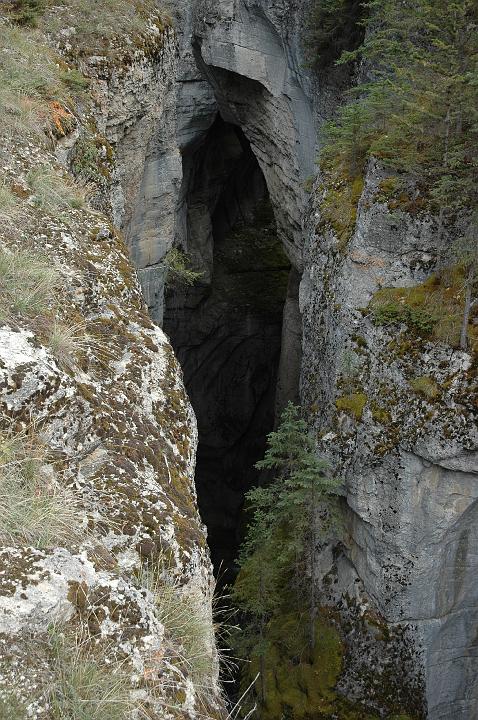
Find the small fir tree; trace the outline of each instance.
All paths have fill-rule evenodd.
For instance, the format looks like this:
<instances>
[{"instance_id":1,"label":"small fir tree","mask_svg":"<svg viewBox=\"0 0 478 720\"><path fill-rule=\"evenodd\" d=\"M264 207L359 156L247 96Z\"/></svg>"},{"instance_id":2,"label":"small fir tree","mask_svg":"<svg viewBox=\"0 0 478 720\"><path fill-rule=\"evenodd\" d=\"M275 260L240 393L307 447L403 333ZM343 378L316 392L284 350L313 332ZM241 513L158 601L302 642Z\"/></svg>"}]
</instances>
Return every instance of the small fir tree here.
<instances>
[{"instance_id":1,"label":"small fir tree","mask_svg":"<svg viewBox=\"0 0 478 720\"><path fill-rule=\"evenodd\" d=\"M252 489L246 495L252 516L239 559L241 569L234 587L234 596L239 607L246 612L249 621L243 632L243 647L253 648L260 661L261 677L264 677L264 656L267 651L265 631L268 622L285 606L289 606L296 590L295 610L308 610L310 623L309 644L311 652L315 646L315 629L318 603L317 592L318 577L317 558L317 544L338 528L337 497L339 481L329 475L327 463L316 456L315 447L305 422L300 416L299 409L290 402L283 412L277 430L268 436L268 446L264 459L258 462L256 468L273 472L273 480L266 486ZM308 586L308 602L303 600L305 566L309 567ZM261 695L264 702L265 685L261 681Z\"/></svg>"},{"instance_id":2,"label":"small fir tree","mask_svg":"<svg viewBox=\"0 0 478 720\"><path fill-rule=\"evenodd\" d=\"M467 274L463 314L465 337L462 330L461 346L466 345L466 332L471 309L476 264L467 248L476 243L476 211L478 199L478 5L475 0L388 0L371 0L367 5L370 13L366 37L359 49L343 53L340 63L361 58L370 77L351 92L351 98L340 111L336 120L328 125L327 140L321 156L325 164L339 164L354 176L363 171L367 159L372 155L397 172L398 186L412 177L428 201L429 206L438 216L438 246L442 238L444 227L449 220L460 219L459 225L467 228L460 240L462 255L467 257L466 266Z\"/></svg>"}]
</instances>

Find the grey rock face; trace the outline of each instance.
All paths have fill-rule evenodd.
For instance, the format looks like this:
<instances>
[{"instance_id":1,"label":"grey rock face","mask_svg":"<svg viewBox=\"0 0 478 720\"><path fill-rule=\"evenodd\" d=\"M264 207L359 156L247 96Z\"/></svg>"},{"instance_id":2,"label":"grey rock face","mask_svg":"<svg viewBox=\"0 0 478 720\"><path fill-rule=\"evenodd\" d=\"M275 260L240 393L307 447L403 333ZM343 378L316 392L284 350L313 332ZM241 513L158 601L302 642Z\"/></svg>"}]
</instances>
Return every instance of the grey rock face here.
<instances>
[{"instance_id":1,"label":"grey rock face","mask_svg":"<svg viewBox=\"0 0 478 720\"><path fill-rule=\"evenodd\" d=\"M362 312L380 286L410 287L421 282L430 272L443 248L437 247L433 217L413 218L405 213L391 213L385 205L373 201L382 174L373 164L369 169L361 201L355 232L346 250L340 252L332 229L323 229L321 235L311 234L302 286L302 308L304 323L303 399L324 431L321 446L344 481L350 537L345 552L350 564L343 580L345 586L357 575L369 600L391 627L413 628L412 639L416 669L422 664L429 719L468 719L476 716L476 661L475 640L477 624L475 578L477 567L474 522L478 490L477 471L476 381L470 371L471 357L444 344L425 342L403 345L408 334L404 325L397 332L376 325ZM364 406L358 415L337 410L334 400L355 393ZM427 397L414 389L415 378L428 378L436 390Z\"/></svg>"},{"instance_id":2,"label":"grey rock face","mask_svg":"<svg viewBox=\"0 0 478 720\"><path fill-rule=\"evenodd\" d=\"M368 700L382 713L387 706L382 696L359 678L376 665L396 676L401 698L415 713L423 713L423 692L431 720L469 720L478 714L476 678L476 529L477 465L476 388L469 356L442 344L424 343L402 353L397 346L397 330L376 327L362 310L381 286L408 287L422 282L437 265L437 220L425 215L412 216L400 209L392 213L376 196L383 174L372 164L368 170L353 235L346 248L340 248L334 229L321 223L320 196L308 206L303 182L315 173L315 128L334 104L334 90L324 86L314 97L300 51L302 4L277 0L205 0L195 3L177 3L179 58L172 51L154 66L136 66L105 90L105 103L112 102L104 129L118 151L117 183L113 197L116 218L124 228L152 316L160 321L163 314L164 269L160 262L173 242L188 252L207 287L213 274L215 204L225 176L218 171L199 177L197 159L219 114L224 122L241 127L266 181L281 240L294 267L301 272L300 312L295 289L285 304L277 403L292 396L300 362L299 346L302 338L301 395L304 407L322 438L321 447L343 479L348 539L339 556L324 565L337 582L329 600L343 609L352 597L361 623L373 610L395 638L388 646L374 636L370 622L354 652L354 636L350 636L348 661L339 688L351 698ZM425 375L439 388L435 399L418 394L409 383ZM337 409L335 400L351 394L362 395L359 415ZM198 321L191 335L208 330ZM184 350L184 367L192 358ZM231 143L229 161L235 161Z\"/></svg>"}]
</instances>

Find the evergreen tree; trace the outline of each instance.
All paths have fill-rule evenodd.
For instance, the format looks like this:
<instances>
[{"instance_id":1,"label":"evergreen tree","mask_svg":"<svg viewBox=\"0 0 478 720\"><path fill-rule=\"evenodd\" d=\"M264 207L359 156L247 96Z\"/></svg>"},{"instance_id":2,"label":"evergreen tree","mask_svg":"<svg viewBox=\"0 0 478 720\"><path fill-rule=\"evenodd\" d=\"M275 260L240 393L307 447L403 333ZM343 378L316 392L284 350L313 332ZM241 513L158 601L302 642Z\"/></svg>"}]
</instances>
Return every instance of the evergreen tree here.
<instances>
[{"instance_id":1,"label":"evergreen tree","mask_svg":"<svg viewBox=\"0 0 478 720\"><path fill-rule=\"evenodd\" d=\"M353 90L351 98L328 128L328 139L322 155L326 163L341 163L352 175L362 171L366 160L371 156L377 157L387 166L397 171L398 177L412 177L428 199L429 205L439 216L438 238L439 242L447 220L460 218L466 229L462 236L463 254L469 257L465 249L470 243L477 245L476 212L478 201L478 4L472 0L373 0L367 4L370 12L366 39L357 50L343 53L341 63L361 58L369 70L370 79ZM465 296L473 294L476 263L467 261ZM464 302L464 317L472 302Z\"/></svg>"},{"instance_id":2,"label":"evergreen tree","mask_svg":"<svg viewBox=\"0 0 478 720\"><path fill-rule=\"evenodd\" d=\"M309 643L312 650L315 644L315 625L317 609L317 543L337 528L338 518L336 495L338 491L338 481L329 475L327 464L316 456L314 443L304 420L300 418L299 409L290 402L283 412L278 429L268 436L268 446L264 459L256 464L257 469L272 471L275 478L267 486L254 488L246 494L252 517L239 559L241 570L234 586L234 594L237 604L248 614L249 622L244 631L244 641L261 659L267 650L264 633L268 621L285 605L290 605L295 589L297 598L295 605L298 610L308 609L310 621ZM305 566L309 567L308 602L303 600Z\"/></svg>"},{"instance_id":3,"label":"evergreen tree","mask_svg":"<svg viewBox=\"0 0 478 720\"><path fill-rule=\"evenodd\" d=\"M324 67L341 56L342 52L356 48L363 41L363 28L360 21L364 13L364 3L360 0L315 0L311 8L307 44L314 57L313 64L317 67Z\"/></svg>"}]
</instances>

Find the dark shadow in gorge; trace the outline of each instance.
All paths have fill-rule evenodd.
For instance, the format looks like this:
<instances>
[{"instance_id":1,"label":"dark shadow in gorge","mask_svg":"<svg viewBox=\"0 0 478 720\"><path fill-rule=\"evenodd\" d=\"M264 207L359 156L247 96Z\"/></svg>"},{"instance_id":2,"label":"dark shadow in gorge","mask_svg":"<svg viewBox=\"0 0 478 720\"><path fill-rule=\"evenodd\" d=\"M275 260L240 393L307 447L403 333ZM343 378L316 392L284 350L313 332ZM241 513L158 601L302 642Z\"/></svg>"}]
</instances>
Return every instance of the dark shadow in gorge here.
<instances>
[{"instance_id":1,"label":"dark shadow in gorge","mask_svg":"<svg viewBox=\"0 0 478 720\"><path fill-rule=\"evenodd\" d=\"M287 291L290 264L277 237L275 221L263 175L246 139L240 129L218 118L203 141L183 156L184 181L182 214L186 226L184 247L195 269L204 274L192 289L173 288L167 293L164 325L183 368L185 383L198 420L199 438L196 479L200 512L208 530L209 543L216 574L221 570L222 582L233 581L238 550L242 533L244 493L258 481L254 464L264 453L267 434L273 429L275 398L280 355L283 309Z\"/></svg>"}]
</instances>

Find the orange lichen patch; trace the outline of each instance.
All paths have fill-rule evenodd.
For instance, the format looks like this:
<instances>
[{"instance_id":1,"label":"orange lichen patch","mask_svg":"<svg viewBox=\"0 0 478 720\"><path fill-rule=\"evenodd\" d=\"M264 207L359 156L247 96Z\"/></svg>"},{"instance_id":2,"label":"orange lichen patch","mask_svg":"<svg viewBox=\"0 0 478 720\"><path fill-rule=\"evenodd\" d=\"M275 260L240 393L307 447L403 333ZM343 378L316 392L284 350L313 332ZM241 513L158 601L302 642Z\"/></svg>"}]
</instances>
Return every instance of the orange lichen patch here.
<instances>
[{"instance_id":1,"label":"orange lichen patch","mask_svg":"<svg viewBox=\"0 0 478 720\"><path fill-rule=\"evenodd\" d=\"M63 137L69 134L76 125L76 117L58 101L50 101L49 106L51 115L50 116L55 134L59 137Z\"/></svg>"}]
</instances>

